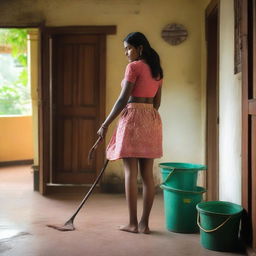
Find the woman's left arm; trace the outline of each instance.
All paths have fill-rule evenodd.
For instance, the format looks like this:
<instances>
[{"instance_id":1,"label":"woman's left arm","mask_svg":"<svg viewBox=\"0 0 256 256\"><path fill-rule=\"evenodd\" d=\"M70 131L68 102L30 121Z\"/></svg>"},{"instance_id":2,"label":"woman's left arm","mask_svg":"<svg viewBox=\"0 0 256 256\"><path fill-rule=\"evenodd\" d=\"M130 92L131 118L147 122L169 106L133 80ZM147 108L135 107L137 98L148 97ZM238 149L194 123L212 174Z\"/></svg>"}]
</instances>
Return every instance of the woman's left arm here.
<instances>
[{"instance_id":1,"label":"woman's left arm","mask_svg":"<svg viewBox=\"0 0 256 256\"><path fill-rule=\"evenodd\" d=\"M106 134L108 126L110 125L115 118L119 115L126 105L131 94L134 85L135 84L127 81L126 80L124 84L123 84L121 92L112 109L110 113L106 119L101 126L97 133L100 137L104 138Z\"/></svg>"}]
</instances>

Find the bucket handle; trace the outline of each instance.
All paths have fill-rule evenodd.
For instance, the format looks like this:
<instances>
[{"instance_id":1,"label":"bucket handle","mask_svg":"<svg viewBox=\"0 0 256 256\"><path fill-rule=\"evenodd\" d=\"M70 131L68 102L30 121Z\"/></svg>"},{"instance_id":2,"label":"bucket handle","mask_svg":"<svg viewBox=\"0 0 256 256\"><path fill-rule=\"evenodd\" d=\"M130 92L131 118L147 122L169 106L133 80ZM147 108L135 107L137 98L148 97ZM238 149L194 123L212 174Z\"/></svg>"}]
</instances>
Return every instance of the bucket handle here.
<instances>
[{"instance_id":1,"label":"bucket handle","mask_svg":"<svg viewBox=\"0 0 256 256\"><path fill-rule=\"evenodd\" d=\"M197 224L201 230L202 230L207 233L210 233L216 231L226 224L231 218L231 216L230 216L222 223L217 227L213 229L207 230L202 227L200 223L200 216L198 211L197 218Z\"/></svg>"},{"instance_id":2,"label":"bucket handle","mask_svg":"<svg viewBox=\"0 0 256 256\"><path fill-rule=\"evenodd\" d=\"M175 169L174 167L172 170L171 168L171 170L165 179L160 185L164 185L169 179L172 174L174 173Z\"/></svg>"}]
</instances>

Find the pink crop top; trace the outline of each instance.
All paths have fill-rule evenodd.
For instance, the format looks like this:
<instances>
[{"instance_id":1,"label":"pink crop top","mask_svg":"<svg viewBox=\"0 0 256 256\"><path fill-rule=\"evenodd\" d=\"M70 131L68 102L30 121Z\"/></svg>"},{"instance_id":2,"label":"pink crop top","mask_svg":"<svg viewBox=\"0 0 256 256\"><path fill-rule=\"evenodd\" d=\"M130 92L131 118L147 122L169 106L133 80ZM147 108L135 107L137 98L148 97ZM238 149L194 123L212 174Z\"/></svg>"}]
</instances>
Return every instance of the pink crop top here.
<instances>
[{"instance_id":1,"label":"pink crop top","mask_svg":"<svg viewBox=\"0 0 256 256\"><path fill-rule=\"evenodd\" d=\"M160 80L156 80L152 77L150 67L144 62L140 60L138 61L134 61L128 64L125 71L125 75L122 84L123 86L124 81L128 81L129 82L134 83L134 87L132 91L131 96L138 97L154 97L156 94L158 89L162 84L162 79Z\"/></svg>"}]
</instances>

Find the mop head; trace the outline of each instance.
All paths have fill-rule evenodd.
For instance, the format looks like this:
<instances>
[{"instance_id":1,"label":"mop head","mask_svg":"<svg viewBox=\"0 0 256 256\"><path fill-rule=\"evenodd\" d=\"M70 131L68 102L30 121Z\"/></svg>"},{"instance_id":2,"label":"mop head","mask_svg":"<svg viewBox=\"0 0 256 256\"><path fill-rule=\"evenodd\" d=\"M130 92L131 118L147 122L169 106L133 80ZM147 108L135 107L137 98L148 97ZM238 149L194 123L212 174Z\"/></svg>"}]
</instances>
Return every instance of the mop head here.
<instances>
[{"instance_id":1,"label":"mop head","mask_svg":"<svg viewBox=\"0 0 256 256\"><path fill-rule=\"evenodd\" d=\"M50 224L45 226L58 230L59 231L74 231L75 229L74 225L72 224L74 223L66 223L66 224L62 226L52 225Z\"/></svg>"}]
</instances>

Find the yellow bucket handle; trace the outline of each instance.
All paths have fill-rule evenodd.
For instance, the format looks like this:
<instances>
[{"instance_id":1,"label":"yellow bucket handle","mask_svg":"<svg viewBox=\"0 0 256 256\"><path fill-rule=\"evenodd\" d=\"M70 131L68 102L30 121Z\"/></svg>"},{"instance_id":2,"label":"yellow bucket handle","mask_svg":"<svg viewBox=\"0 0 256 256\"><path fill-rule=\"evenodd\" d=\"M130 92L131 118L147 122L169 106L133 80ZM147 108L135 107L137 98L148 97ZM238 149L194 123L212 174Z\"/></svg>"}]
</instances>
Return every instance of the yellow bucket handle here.
<instances>
[{"instance_id":1,"label":"yellow bucket handle","mask_svg":"<svg viewBox=\"0 0 256 256\"><path fill-rule=\"evenodd\" d=\"M231 218L231 216L230 216L222 223L217 227L213 229L207 230L202 227L200 223L200 216L198 211L197 216L197 224L201 230L202 230L207 233L210 233L216 231L227 223Z\"/></svg>"}]
</instances>

